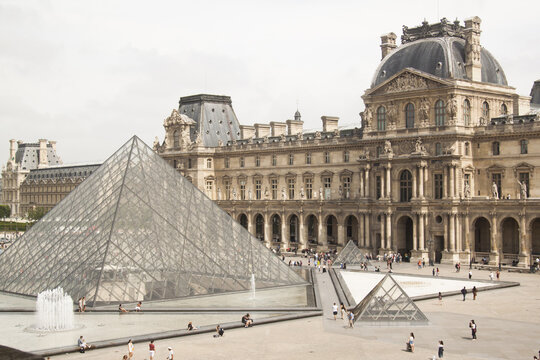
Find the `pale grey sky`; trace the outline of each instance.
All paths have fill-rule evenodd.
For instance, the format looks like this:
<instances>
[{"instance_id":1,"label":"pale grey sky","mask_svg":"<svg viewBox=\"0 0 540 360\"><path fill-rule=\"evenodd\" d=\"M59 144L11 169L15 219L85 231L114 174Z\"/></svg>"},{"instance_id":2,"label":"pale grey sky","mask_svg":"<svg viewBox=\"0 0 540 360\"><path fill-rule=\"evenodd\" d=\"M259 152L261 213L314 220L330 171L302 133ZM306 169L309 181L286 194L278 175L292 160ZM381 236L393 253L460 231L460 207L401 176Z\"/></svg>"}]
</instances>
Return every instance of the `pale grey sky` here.
<instances>
[{"instance_id":1,"label":"pale grey sky","mask_svg":"<svg viewBox=\"0 0 540 360\"><path fill-rule=\"evenodd\" d=\"M501 63L510 85L523 95L529 95L533 81L540 78L540 60L539 1L419 1L235 1L41 1L0 0L0 163L8 161L10 137L32 143L40 138L56 140L58 153L66 163L103 161L135 133L150 145L156 135L164 139L163 121L178 104L179 97L200 93L230 95L240 123L283 121L292 117L298 100L305 128L319 128L321 115L339 115L341 124L360 124L359 112L363 109L361 95L369 86L380 57L380 35L392 31L401 36L401 25L418 26L424 18L432 23L443 17L462 20L475 15L483 18L481 42Z\"/></svg>"}]
</instances>

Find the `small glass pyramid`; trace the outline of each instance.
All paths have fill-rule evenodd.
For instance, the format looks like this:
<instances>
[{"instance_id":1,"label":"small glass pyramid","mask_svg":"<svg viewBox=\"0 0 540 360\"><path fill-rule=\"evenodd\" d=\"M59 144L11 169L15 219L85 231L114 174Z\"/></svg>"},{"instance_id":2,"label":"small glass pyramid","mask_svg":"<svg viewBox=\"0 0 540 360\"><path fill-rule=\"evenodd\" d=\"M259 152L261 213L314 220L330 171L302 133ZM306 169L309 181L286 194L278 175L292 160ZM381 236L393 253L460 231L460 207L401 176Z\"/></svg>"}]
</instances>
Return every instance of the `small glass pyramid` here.
<instances>
[{"instance_id":1,"label":"small glass pyramid","mask_svg":"<svg viewBox=\"0 0 540 360\"><path fill-rule=\"evenodd\" d=\"M428 319L393 278L390 274L386 274L383 278L368 294L353 310L355 317L355 321L380 323L381 322L396 322L427 323Z\"/></svg>"},{"instance_id":2,"label":"small glass pyramid","mask_svg":"<svg viewBox=\"0 0 540 360\"><path fill-rule=\"evenodd\" d=\"M351 265L359 265L363 263L367 265L371 265L369 262L352 240L350 240L347 244L341 251L338 256L333 263L336 265L342 264Z\"/></svg>"},{"instance_id":3,"label":"small glass pyramid","mask_svg":"<svg viewBox=\"0 0 540 360\"><path fill-rule=\"evenodd\" d=\"M257 289L288 285L305 284L304 280L240 225L201 192L137 137L133 137L117 151L99 168L0 256L0 291L36 296L42 290L61 287L74 299L85 296L88 306L122 302L172 299L190 296L249 290L253 273Z\"/></svg>"}]
</instances>

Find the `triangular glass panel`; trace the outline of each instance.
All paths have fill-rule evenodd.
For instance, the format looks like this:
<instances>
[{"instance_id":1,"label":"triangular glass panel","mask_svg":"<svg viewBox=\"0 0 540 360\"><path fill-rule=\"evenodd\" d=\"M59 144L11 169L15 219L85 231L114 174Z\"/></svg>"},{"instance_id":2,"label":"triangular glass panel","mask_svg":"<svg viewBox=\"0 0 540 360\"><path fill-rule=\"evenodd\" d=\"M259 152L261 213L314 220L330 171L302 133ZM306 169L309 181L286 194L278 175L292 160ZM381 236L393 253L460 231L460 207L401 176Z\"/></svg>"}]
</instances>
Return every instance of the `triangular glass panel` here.
<instances>
[{"instance_id":1,"label":"triangular glass panel","mask_svg":"<svg viewBox=\"0 0 540 360\"><path fill-rule=\"evenodd\" d=\"M348 265L359 265L364 264L367 266L371 265L365 256L361 252L361 251L355 244L351 239L347 244L341 251L338 255L334 262L335 265L345 264Z\"/></svg>"}]
</instances>

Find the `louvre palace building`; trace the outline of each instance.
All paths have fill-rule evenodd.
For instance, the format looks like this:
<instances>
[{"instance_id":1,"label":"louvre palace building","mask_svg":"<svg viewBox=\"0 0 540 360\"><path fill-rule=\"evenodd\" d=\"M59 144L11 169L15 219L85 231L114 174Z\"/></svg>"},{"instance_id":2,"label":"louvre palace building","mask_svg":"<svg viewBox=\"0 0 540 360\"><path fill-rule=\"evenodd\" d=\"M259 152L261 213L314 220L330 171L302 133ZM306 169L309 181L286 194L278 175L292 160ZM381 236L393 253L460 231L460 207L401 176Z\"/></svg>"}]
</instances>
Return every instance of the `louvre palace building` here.
<instances>
[{"instance_id":1,"label":"louvre palace building","mask_svg":"<svg viewBox=\"0 0 540 360\"><path fill-rule=\"evenodd\" d=\"M508 83L501 65L481 44L481 19L474 17L461 24L443 19L437 24L424 23L415 29L404 26L399 47L394 32L381 36L382 59L368 88L362 96L365 106L356 128L341 128L337 117L323 115L321 131L304 131L300 112L296 112L293 119L266 124L240 125L228 96L200 95L181 97L179 105L164 122L165 140L153 142L155 151L235 219L270 248L339 250L350 240L372 255L397 252L415 259L431 259L447 263L485 259L491 264L527 266L540 254L540 183L534 179L540 177L540 81L535 82L530 96L519 95Z\"/></svg>"}]
</instances>

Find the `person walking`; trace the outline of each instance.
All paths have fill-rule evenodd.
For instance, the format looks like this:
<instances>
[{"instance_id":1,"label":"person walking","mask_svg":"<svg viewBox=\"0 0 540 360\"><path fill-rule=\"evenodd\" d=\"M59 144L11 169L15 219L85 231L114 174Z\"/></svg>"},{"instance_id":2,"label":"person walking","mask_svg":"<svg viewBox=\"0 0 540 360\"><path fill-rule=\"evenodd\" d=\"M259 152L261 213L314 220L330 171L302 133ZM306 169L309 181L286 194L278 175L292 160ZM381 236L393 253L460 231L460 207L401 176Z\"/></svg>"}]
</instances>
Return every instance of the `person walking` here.
<instances>
[{"instance_id":1,"label":"person walking","mask_svg":"<svg viewBox=\"0 0 540 360\"><path fill-rule=\"evenodd\" d=\"M129 339L128 344L128 359L132 359L134 355L134 346L132 342L132 339Z\"/></svg>"},{"instance_id":2,"label":"person walking","mask_svg":"<svg viewBox=\"0 0 540 360\"><path fill-rule=\"evenodd\" d=\"M166 359L169 360L174 360L174 352L172 348L172 347L169 346L168 349L168 355Z\"/></svg>"},{"instance_id":3,"label":"person walking","mask_svg":"<svg viewBox=\"0 0 540 360\"><path fill-rule=\"evenodd\" d=\"M472 271L470 270L468 274L468 278L471 279L472 277Z\"/></svg>"},{"instance_id":4,"label":"person walking","mask_svg":"<svg viewBox=\"0 0 540 360\"><path fill-rule=\"evenodd\" d=\"M432 275L434 278L435 274L435 268L433 268L432 271Z\"/></svg>"},{"instance_id":5,"label":"person walking","mask_svg":"<svg viewBox=\"0 0 540 360\"><path fill-rule=\"evenodd\" d=\"M437 266L436 273L437 278L438 277L440 273L439 269Z\"/></svg>"},{"instance_id":6,"label":"person walking","mask_svg":"<svg viewBox=\"0 0 540 360\"><path fill-rule=\"evenodd\" d=\"M471 320L469 324L469 328L471 329L472 340L476 340L477 338L477 326L475 322L475 320Z\"/></svg>"},{"instance_id":7,"label":"person walking","mask_svg":"<svg viewBox=\"0 0 540 360\"><path fill-rule=\"evenodd\" d=\"M335 302L332 307L332 309L334 320L337 320L338 308L337 304Z\"/></svg>"},{"instance_id":8,"label":"person walking","mask_svg":"<svg viewBox=\"0 0 540 360\"><path fill-rule=\"evenodd\" d=\"M467 291L465 287L465 285L462 290L461 291L461 292L463 296L463 301L465 301L466 297Z\"/></svg>"},{"instance_id":9,"label":"person walking","mask_svg":"<svg viewBox=\"0 0 540 360\"><path fill-rule=\"evenodd\" d=\"M493 272L490 272L489 277L492 282L494 280L494 276Z\"/></svg>"},{"instance_id":10,"label":"person walking","mask_svg":"<svg viewBox=\"0 0 540 360\"><path fill-rule=\"evenodd\" d=\"M473 296L473 300L476 300L477 296L477 290L476 286L473 286L472 292Z\"/></svg>"},{"instance_id":11,"label":"person walking","mask_svg":"<svg viewBox=\"0 0 540 360\"><path fill-rule=\"evenodd\" d=\"M408 350L412 352L414 352L414 343L415 337L413 332L411 332L408 341L407 346L408 344Z\"/></svg>"},{"instance_id":12,"label":"person walking","mask_svg":"<svg viewBox=\"0 0 540 360\"><path fill-rule=\"evenodd\" d=\"M154 360L155 351L155 347L154 340L151 340L149 346L149 360Z\"/></svg>"},{"instance_id":13,"label":"person walking","mask_svg":"<svg viewBox=\"0 0 540 360\"><path fill-rule=\"evenodd\" d=\"M438 294L438 298L440 304L442 301L442 293L440 292Z\"/></svg>"},{"instance_id":14,"label":"person walking","mask_svg":"<svg viewBox=\"0 0 540 360\"><path fill-rule=\"evenodd\" d=\"M500 280L500 272L498 269L496 272L496 279L499 280Z\"/></svg>"},{"instance_id":15,"label":"person walking","mask_svg":"<svg viewBox=\"0 0 540 360\"><path fill-rule=\"evenodd\" d=\"M350 310L348 314L349 326L350 328L354 328L354 313L351 311Z\"/></svg>"},{"instance_id":16,"label":"person walking","mask_svg":"<svg viewBox=\"0 0 540 360\"><path fill-rule=\"evenodd\" d=\"M439 340L438 347L438 358L441 359L443 358L444 348L444 344L442 340Z\"/></svg>"},{"instance_id":17,"label":"person walking","mask_svg":"<svg viewBox=\"0 0 540 360\"><path fill-rule=\"evenodd\" d=\"M344 317L346 314L346 309L342 301L340 304L340 313L341 319L344 319Z\"/></svg>"}]
</instances>

